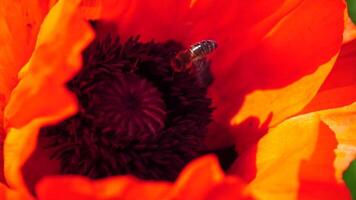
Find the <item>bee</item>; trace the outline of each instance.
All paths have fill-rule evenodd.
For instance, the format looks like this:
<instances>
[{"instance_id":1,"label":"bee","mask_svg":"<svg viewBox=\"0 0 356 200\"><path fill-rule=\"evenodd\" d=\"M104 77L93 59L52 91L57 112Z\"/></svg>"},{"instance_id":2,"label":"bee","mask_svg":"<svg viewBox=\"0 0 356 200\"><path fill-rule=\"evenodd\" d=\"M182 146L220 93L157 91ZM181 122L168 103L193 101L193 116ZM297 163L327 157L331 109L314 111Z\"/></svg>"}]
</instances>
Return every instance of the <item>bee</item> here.
<instances>
[{"instance_id":1,"label":"bee","mask_svg":"<svg viewBox=\"0 0 356 200\"><path fill-rule=\"evenodd\" d=\"M217 43L213 40L203 40L203 41L196 43L192 45L188 49L178 52L172 60L171 64L174 72L182 72L187 71L195 76L198 85L202 87L206 87L211 84L213 80L210 68L211 62L205 57L211 53L217 48Z\"/></svg>"},{"instance_id":2,"label":"bee","mask_svg":"<svg viewBox=\"0 0 356 200\"><path fill-rule=\"evenodd\" d=\"M177 53L175 57L172 60L172 64L171 62L174 71L177 72L181 72L190 69L196 61L203 59L209 54L213 52L217 47L217 43L213 40L203 40L203 41L196 43L192 45L187 49Z\"/></svg>"}]
</instances>

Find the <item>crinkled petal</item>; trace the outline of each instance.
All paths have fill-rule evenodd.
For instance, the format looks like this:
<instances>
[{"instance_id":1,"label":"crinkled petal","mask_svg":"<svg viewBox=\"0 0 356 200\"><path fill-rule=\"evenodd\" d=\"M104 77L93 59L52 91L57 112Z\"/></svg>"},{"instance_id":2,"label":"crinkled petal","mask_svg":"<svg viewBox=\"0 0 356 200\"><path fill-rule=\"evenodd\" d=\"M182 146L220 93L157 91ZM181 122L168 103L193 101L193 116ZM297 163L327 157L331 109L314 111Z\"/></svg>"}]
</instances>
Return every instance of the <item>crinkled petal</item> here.
<instances>
[{"instance_id":1,"label":"crinkled petal","mask_svg":"<svg viewBox=\"0 0 356 200\"><path fill-rule=\"evenodd\" d=\"M291 118L270 129L268 133L258 142L257 146L243 153L251 155L255 154L249 159L242 160L238 159L233 171L238 175L247 171L246 169L250 169L250 173L256 172L249 186L257 197L265 199L350 199L348 191L345 185L342 181L342 173L356 156L356 135L354 134L356 130L356 103L347 106L339 108L311 113ZM246 166L243 172L242 169L241 165Z\"/></svg>"},{"instance_id":2,"label":"crinkled petal","mask_svg":"<svg viewBox=\"0 0 356 200\"><path fill-rule=\"evenodd\" d=\"M33 50L39 28L45 15L48 11L48 7L44 5L45 1L26 1L22 0L18 1L6 0L2 0L0 3L0 122L0 134L3 134L3 110L12 90L18 82L17 75L19 70L26 62L31 55Z\"/></svg>"},{"instance_id":3,"label":"crinkled petal","mask_svg":"<svg viewBox=\"0 0 356 200\"><path fill-rule=\"evenodd\" d=\"M206 156L194 161L187 166L181 173L178 179L175 183L163 182L155 182L138 180L130 176L113 177L97 181L90 180L82 177L71 176L45 177L37 186L37 193L40 200L63 200L61 199L74 200L104 200L113 199L132 200L136 199L155 200L159 200L164 199L168 200L179 199L192 199L196 200L211 199L239 199L248 198L243 183L232 177L225 177L215 157L211 156Z\"/></svg>"},{"instance_id":4,"label":"crinkled petal","mask_svg":"<svg viewBox=\"0 0 356 200\"><path fill-rule=\"evenodd\" d=\"M20 82L13 91L5 111L6 120L6 124L9 129L4 146L5 173L6 179L10 186L19 190L26 190L20 168L33 151L35 147L39 128L45 124L54 123L76 112L77 107L75 96L65 88L65 83L80 69L81 63L81 51L90 41L94 36L89 26L76 11L81 0L71 1L61 0L51 10L43 22L38 38L35 49L30 60L22 69L19 76Z\"/></svg>"},{"instance_id":5,"label":"crinkled petal","mask_svg":"<svg viewBox=\"0 0 356 200\"><path fill-rule=\"evenodd\" d=\"M36 41L36 37L44 17L48 11L50 6L47 1L43 0L39 1L22 1L2 0L0 3L0 142L2 145L6 133L5 132L3 126L3 118L4 114L3 112L12 90L18 82L17 76L20 69L25 63L31 55ZM0 182L4 182L3 173L3 157L1 156L0 161ZM1 155L3 151L1 144Z\"/></svg>"},{"instance_id":6,"label":"crinkled petal","mask_svg":"<svg viewBox=\"0 0 356 200\"><path fill-rule=\"evenodd\" d=\"M77 7L75 2L60 1L51 11L46 18L39 33L35 51L29 61L21 70L19 74L20 79L19 83L12 93L8 104L5 110L6 127L20 127L29 122L37 117L50 116L66 107L75 105L75 97L65 89L64 84L67 81L80 69L81 63L81 59L80 55L81 51L94 35L89 30L89 26L75 13Z\"/></svg>"}]
</instances>

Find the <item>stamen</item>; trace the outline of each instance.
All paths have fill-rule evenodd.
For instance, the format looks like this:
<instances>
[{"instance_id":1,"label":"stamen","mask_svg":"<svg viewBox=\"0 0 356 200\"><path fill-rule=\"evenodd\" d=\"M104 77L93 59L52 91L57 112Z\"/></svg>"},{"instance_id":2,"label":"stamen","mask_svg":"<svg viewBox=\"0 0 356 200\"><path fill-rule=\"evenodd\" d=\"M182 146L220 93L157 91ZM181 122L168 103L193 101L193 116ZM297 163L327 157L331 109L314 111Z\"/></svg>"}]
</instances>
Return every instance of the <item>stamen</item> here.
<instances>
[{"instance_id":1,"label":"stamen","mask_svg":"<svg viewBox=\"0 0 356 200\"><path fill-rule=\"evenodd\" d=\"M133 37L122 43L116 32L109 31L104 34L99 32L96 38L83 54L84 60L83 68L68 84L68 88L77 95L79 103L79 112L75 115L56 125L42 128L40 136L50 138L51 143L46 144L47 148L53 151L52 158L60 160L62 174L79 174L94 178L101 178L113 175L124 174L130 174L145 179L174 180L185 165L193 159L202 154L205 148L203 143L207 130L207 126L211 121L211 101L207 96L207 89L212 80L210 69L210 62L204 62L204 72L185 71L177 72L172 69L171 61L179 51L185 49L182 45L174 41L159 43L153 41L144 43L139 41L139 37ZM97 31L101 30L96 23L94 27Z\"/></svg>"}]
</instances>

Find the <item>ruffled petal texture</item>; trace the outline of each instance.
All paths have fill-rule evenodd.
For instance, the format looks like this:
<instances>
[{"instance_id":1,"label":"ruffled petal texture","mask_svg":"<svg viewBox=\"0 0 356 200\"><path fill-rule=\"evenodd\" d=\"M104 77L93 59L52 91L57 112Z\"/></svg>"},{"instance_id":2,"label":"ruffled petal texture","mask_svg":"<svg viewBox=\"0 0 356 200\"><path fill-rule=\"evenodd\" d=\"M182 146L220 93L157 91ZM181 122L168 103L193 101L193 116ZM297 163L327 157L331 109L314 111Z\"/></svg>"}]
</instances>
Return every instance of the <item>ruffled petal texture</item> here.
<instances>
[{"instance_id":1,"label":"ruffled petal texture","mask_svg":"<svg viewBox=\"0 0 356 200\"><path fill-rule=\"evenodd\" d=\"M356 103L349 105L349 106L316 112L298 116L286 120L277 126L270 129L266 135L262 137L255 148L251 148L250 152L255 155L255 162L253 157L240 162L235 169L238 174L248 171L250 172L257 171L249 186L257 197L261 199L350 199L349 193L345 185L342 181L342 174L349 164L355 157L356 137L355 133L356 129ZM349 155L353 148L353 154ZM246 170L241 170L244 166Z\"/></svg>"},{"instance_id":2,"label":"ruffled petal texture","mask_svg":"<svg viewBox=\"0 0 356 200\"><path fill-rule=\"evenodd\" d=\"M0 79L1 85L0 92L2 100L7 99L12 89L17 82L17 74L19 70L25 63L30 56L35 44L37 34L42 21L45 15L48 11L48 7L43 5L44 2L36 1L16 1L4 0L0 2L0 53L0 68L1 74Z\"/></svg>"},{"instance_id":3,"label":"ruffled petal texture","mask_svg":"<svg viewBox=\"0 0 356 200\"><path fill-rule=\"evenodd\" d=\"M90 28L77 11L80 1L63 1L58 2L50 11L43 23L37 40L36 47L29 61L22 69L19 75L20 79L19 83L13 91L5 111L6 124L9 129L4 146L5 176L8 183L11 187L20 190L26 190L25 184L22 177L21 171L21 167L25 161L33 151L35 147L39 128L45 124L54 123L76 112L77 106L75 96L65 88L65 83L81 68L81 50L93 39L93 33Z\"/></svg>"},{"instance_id":4,"label":"ruffled petal texture","mask_svg":"<svg viewBox=\"0 0 356 200\"><path fill-rule=\"evenodd\" d=\"M143 4L141 0L101 1L60 0L52 9L42 25L32 56L19 75L20 81L12 93L5 111L8 134L4 146L6 179L11 187L27 195L26 182L22 176L22 167L36 147L39 128L59 121L75 113L77 109L75 96L66 90L64 85L81 67L81 52L94 36L84 19L104 18L117 21L120 35L125 38L140 34L143 40L162 40L173 39L188 45L203 39L215 39L220 46L212 56L214 80L210 94L217 108L214 118L216 127L225 127L224 131L218 128L217 137L226 137L229 132L235 138L232 142L240 149L245 148L232 171L251 183L248 188L260 199L269 199L348 198L345 184L340 183L342 174L353 155L351 150L355 145L355 104L342 108L311 113L284 120L302 110L313 98L332 69L342 41L344 5L343 0L278 0L246 2L230 0L226 1L198 0L193 3L187 0L149 1ZM141 193L147 193L146 199L230 199L245 198L245 187L241 180L224 175L214 158L208 156L194 162L184 171L175 184L143 182L129 177L110 178L102 181L90 181L81 177L49 177L40 182L36 189L40 199L114 199L120 197L135 199ZM47 174L56 174L55 168L47 167L55 171L46 171ZM32 185L42 177L32 177ZM335 147L337 154L335 158L334 151Z\"/></svg>"},{"instance_id":5,"label":"ruffled petal texture","mask_svg":"<svg viewBox=\"0 0 356 200\"><path fill-rule=\"evenodd\" d=\"M3 125L3 121L4 109L9 99L12 90L18 82L18 78L17 76L20 69L25 63L31 55L32 51L33 51L39 29L44 17L50 8L50 3L44 0L26 1L19 0L21 1L2 0L0 3L0 143L2 144L6 134ZM3 182L3 157L1 157L0 162L1 167L0 174L0 181ZM1 156L3 151L1 147Z\"/></svg>"},{"instance_id":6,"label":"ruffled petal texture","mask_svg":"<svg viewBox=\"0 0 356 200\"><path fill-rule=\"evenodd\" d=\"M193 199L197 200L212 199L216 200L221 199L227 200L240 199L251 199L248 195L243 183L237 179L232 177L226 177L220 168L217 159L213 156L206 156L194 161L185 168L175 183L161 182L149 182L141 181L129 176L114 177L98 181L91 181L85 178L76 176L58 177L48 177L44 179L38 184L37 191L39 200L60 200L64 199L71 200L106 200L113 199L132 200L136 199L155 200L159 200L164 199L168 200L179 199Z\"/></svg>"}]
</instances>

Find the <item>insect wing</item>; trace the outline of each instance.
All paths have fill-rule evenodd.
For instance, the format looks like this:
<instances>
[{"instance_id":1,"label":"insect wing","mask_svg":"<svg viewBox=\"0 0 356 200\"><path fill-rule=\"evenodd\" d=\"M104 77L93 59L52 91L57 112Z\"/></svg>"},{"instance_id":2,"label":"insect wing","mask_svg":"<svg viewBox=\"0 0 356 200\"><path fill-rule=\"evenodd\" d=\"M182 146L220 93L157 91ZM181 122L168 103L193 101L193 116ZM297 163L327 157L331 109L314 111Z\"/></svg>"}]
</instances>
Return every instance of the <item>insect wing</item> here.
<instances>
[{"instance_id":1,"label":"insect wing","mask_svg":"<svg viewBox=\"0 0 356 200\"><path fill-rule=\"evenodd\" d=\"M213 77L210 69L211 63L208 59L204 58L202 58L197 60L196 60L192 63L192 67L191 72L196 78L197 84L201 87L208 87L213 81Z\"/></svg>"}]
</instances>

